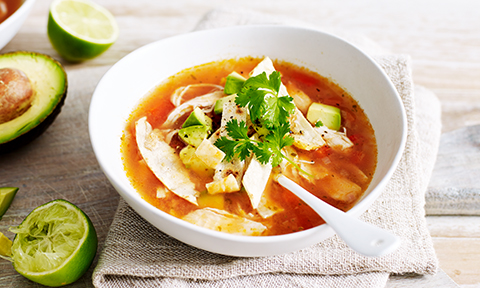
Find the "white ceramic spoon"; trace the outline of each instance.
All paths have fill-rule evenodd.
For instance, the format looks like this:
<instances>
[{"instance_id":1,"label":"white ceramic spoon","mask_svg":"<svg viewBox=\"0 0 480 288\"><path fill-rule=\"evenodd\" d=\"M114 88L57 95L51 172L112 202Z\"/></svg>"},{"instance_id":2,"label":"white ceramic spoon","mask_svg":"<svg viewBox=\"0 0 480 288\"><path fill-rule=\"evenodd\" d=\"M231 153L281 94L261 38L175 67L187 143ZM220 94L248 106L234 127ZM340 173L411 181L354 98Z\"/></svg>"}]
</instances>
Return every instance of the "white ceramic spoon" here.
<instances>
[{"instance_id":1,"label":"white ceramic spoon","mask_svg":"<svg viewBox=\"0 0 480 288\"><path fill-rule=\"evenodd\" d=\"M322 218L337 234L347 245L357 252L366 256L381 256L394 251L400 244L400 239L396 236L389 232L380 228L359 220L332 206L321 200L291 180L281 174L277 179L278 183L292 192L316 211Z\"/></svg>"}]
</instances>

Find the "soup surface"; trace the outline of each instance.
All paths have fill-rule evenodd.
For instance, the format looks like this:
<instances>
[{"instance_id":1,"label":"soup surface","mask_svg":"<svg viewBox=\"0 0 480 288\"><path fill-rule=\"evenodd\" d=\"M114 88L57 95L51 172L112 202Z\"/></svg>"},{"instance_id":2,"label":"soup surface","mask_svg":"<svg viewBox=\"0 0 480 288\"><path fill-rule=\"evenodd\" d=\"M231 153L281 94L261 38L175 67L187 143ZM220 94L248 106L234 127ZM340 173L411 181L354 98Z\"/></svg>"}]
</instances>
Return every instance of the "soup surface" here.
<instances>
[{"instance_id":1,"label":"soup surface","mask_svg":"<svg viewBox=\"0 0 480 288\"><path fill-rule=\"evenodd\" d=\"M21 6L22 2L22 0L0 0L0 23L7 19L7 18L11 15Z\"/></svg>"},{"instance_id":2,"label":"soup surface","mask_svg":"<svg viewBox=\"0 0 480 288\"><path fill-rule=\"evenodd\" d=\"M313 210L289 191L280 186L275 180L276 175L282 174L293 180L319 198L346 212L360 199L373 177L377 160L377 150L373 129L363 111L349 94L333 82L307 69L280 61L246 57L209 63L186 69L168 78L141 100L128 119L121 146L125 171L133 186L146 201L167 213L200 226L223 232L246 235L277 235L290 233L318 226L324 222ZM227 76L234 72L246 79L253 78L255 73L265 72L265 76L273 77L268 67L280 72L282 84L278 98L284 88L294 104L294 112L288 115L289 127L283 139L291 138L292 145L282 147L279 165L260 161L262 150L243 158L238 153L229 158L222 149L220 138L233 140L225 123L235 124L246 123L250 144L257 145L270 131L262 130L260 120L252 121L252 110L236 104L237 94L227 95L226 82ZM194 121L202 117L191 118L192 112L200 110L208 121L206 125ZM202 136L187 133L192 125ZM227 104L223 103L219 99L235 99ZM202 152L206 146L208 152L206 158ZM312 121L318 113L323 117ZM327 114L318 111L327 107Z\"/></svg>"}]
</instances>

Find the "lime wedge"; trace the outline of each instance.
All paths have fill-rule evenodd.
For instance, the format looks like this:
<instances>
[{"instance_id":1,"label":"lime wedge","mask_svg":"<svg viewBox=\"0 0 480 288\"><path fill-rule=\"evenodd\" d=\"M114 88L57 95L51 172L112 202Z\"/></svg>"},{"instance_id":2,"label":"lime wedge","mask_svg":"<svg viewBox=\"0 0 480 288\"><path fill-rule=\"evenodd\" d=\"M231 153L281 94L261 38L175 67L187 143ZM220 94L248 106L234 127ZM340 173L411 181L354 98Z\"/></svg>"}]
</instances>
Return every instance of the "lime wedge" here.
<instances>
[{"instance_id":1,"label":"lime wedge","mask_svg":"<svg viewBox=\"0 0 480 288\"><path fill-rule=\"evenodd\" d=\"M57 52L66 60L72 62L78 62L90 59L99 55L108 49L118 38L119 30L114 16L105 8L89 0L54 0L50 7L47 31L50 41Z\"/></svg>"},{"instance_id":2,"label":"lime wedge","mask_svg":"<svg viewBox=\"0 0 480 288\"><path fill-rule=\"evenodd\" d=\"M11 256L11 251L12 241L7 238L4 234L0 232L0 256L4 256L9 257Z\"/></svg>"},{"instance_id":3,"label":"lime wedge","mask_svg":"<svg viewBox=\"0 0 480 288\"><path fill-rule=\"evenodd\" d=\"M93 261L97 248L97 236L94 227L86 214L73 204L64 200L55 200L35 208L18 227L11 227L10 231L16 234L11 249L11 256L15 270L26 278L46 286L60 286L72 283L82 276L87 270Z\"/></svg>"},{"instance_id":4,"label":"lime wedge","mask_svg":"<svg viewBox=\"0 0 480 288\"><path fill-rule=\"evenodd\" d=\"M0 187L0 220L2 217L8 209L16 194L19 188L13 187Z\"/></svg>"}]
</instances>

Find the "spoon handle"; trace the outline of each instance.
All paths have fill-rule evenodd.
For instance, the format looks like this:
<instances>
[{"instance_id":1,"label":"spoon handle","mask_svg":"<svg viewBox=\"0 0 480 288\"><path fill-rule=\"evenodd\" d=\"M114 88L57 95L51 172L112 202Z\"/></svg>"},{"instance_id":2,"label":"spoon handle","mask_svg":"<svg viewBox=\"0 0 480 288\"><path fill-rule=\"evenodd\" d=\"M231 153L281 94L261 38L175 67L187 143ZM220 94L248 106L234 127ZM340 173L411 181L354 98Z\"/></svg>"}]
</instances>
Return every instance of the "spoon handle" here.
<instances>
[{"instance_id":1,"label":"spoon handle","mask_svg":"<svg viewBox=\"0 0 480 288\"><path fill-rule=\"evenodd\" d=\"M337 234L347 245L357 252L366 256L381 256L389 253L395 250L400 244L400 239L390 232L355 218L319 199L293 181L282 175L277 178L278 183L292 192L314 209Z\"/></svg>"}]
</instances>

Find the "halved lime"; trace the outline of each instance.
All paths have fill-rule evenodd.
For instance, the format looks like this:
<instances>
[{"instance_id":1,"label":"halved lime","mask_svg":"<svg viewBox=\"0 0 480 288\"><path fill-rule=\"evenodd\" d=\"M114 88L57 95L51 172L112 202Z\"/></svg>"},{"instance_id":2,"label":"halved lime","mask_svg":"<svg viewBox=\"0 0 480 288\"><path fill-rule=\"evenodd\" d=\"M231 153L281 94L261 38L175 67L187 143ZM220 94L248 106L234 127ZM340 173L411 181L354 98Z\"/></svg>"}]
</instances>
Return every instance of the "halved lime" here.
<instances>
[{"instance_id":1,"label":"halved lime","mask_svg":"<svg viewBox=\"0 0 480 288\"><path fill-rule=\"evenodd\" d=\"M47 31L50 41L57 52L65 59L72 62L78 62L93 58L99 55L105 51L117 40L119 32L115 18L107 9L89 0L54 0L50 7Z\"/></svg>"},{"instance_id":2,"label":"halved lime","mask_svg":"<svg viewBox=\"0 0 480 288\"><path fill-rule=\"evenodd\" d=\"M97 237L96 232L88 216L75 205L67 201L59 199L49 202L34 209L18 227L11 227L10 231L16 233L11 249L13 264L16 271L28 279L46 286L60 286L72 283L82 276L87 270L93 261L97 248Z\"/></svg>"},{"instance_id":3,"label":"halved lime","mask_svg":"<svg viewBox=\"0 0 480 288\"><path fill-rule=\"evenodd\" d=\"M0 220L2 217L8 209L16 194L19 188L15 187L0 187Z\"/></svg>"}]
</instances>

